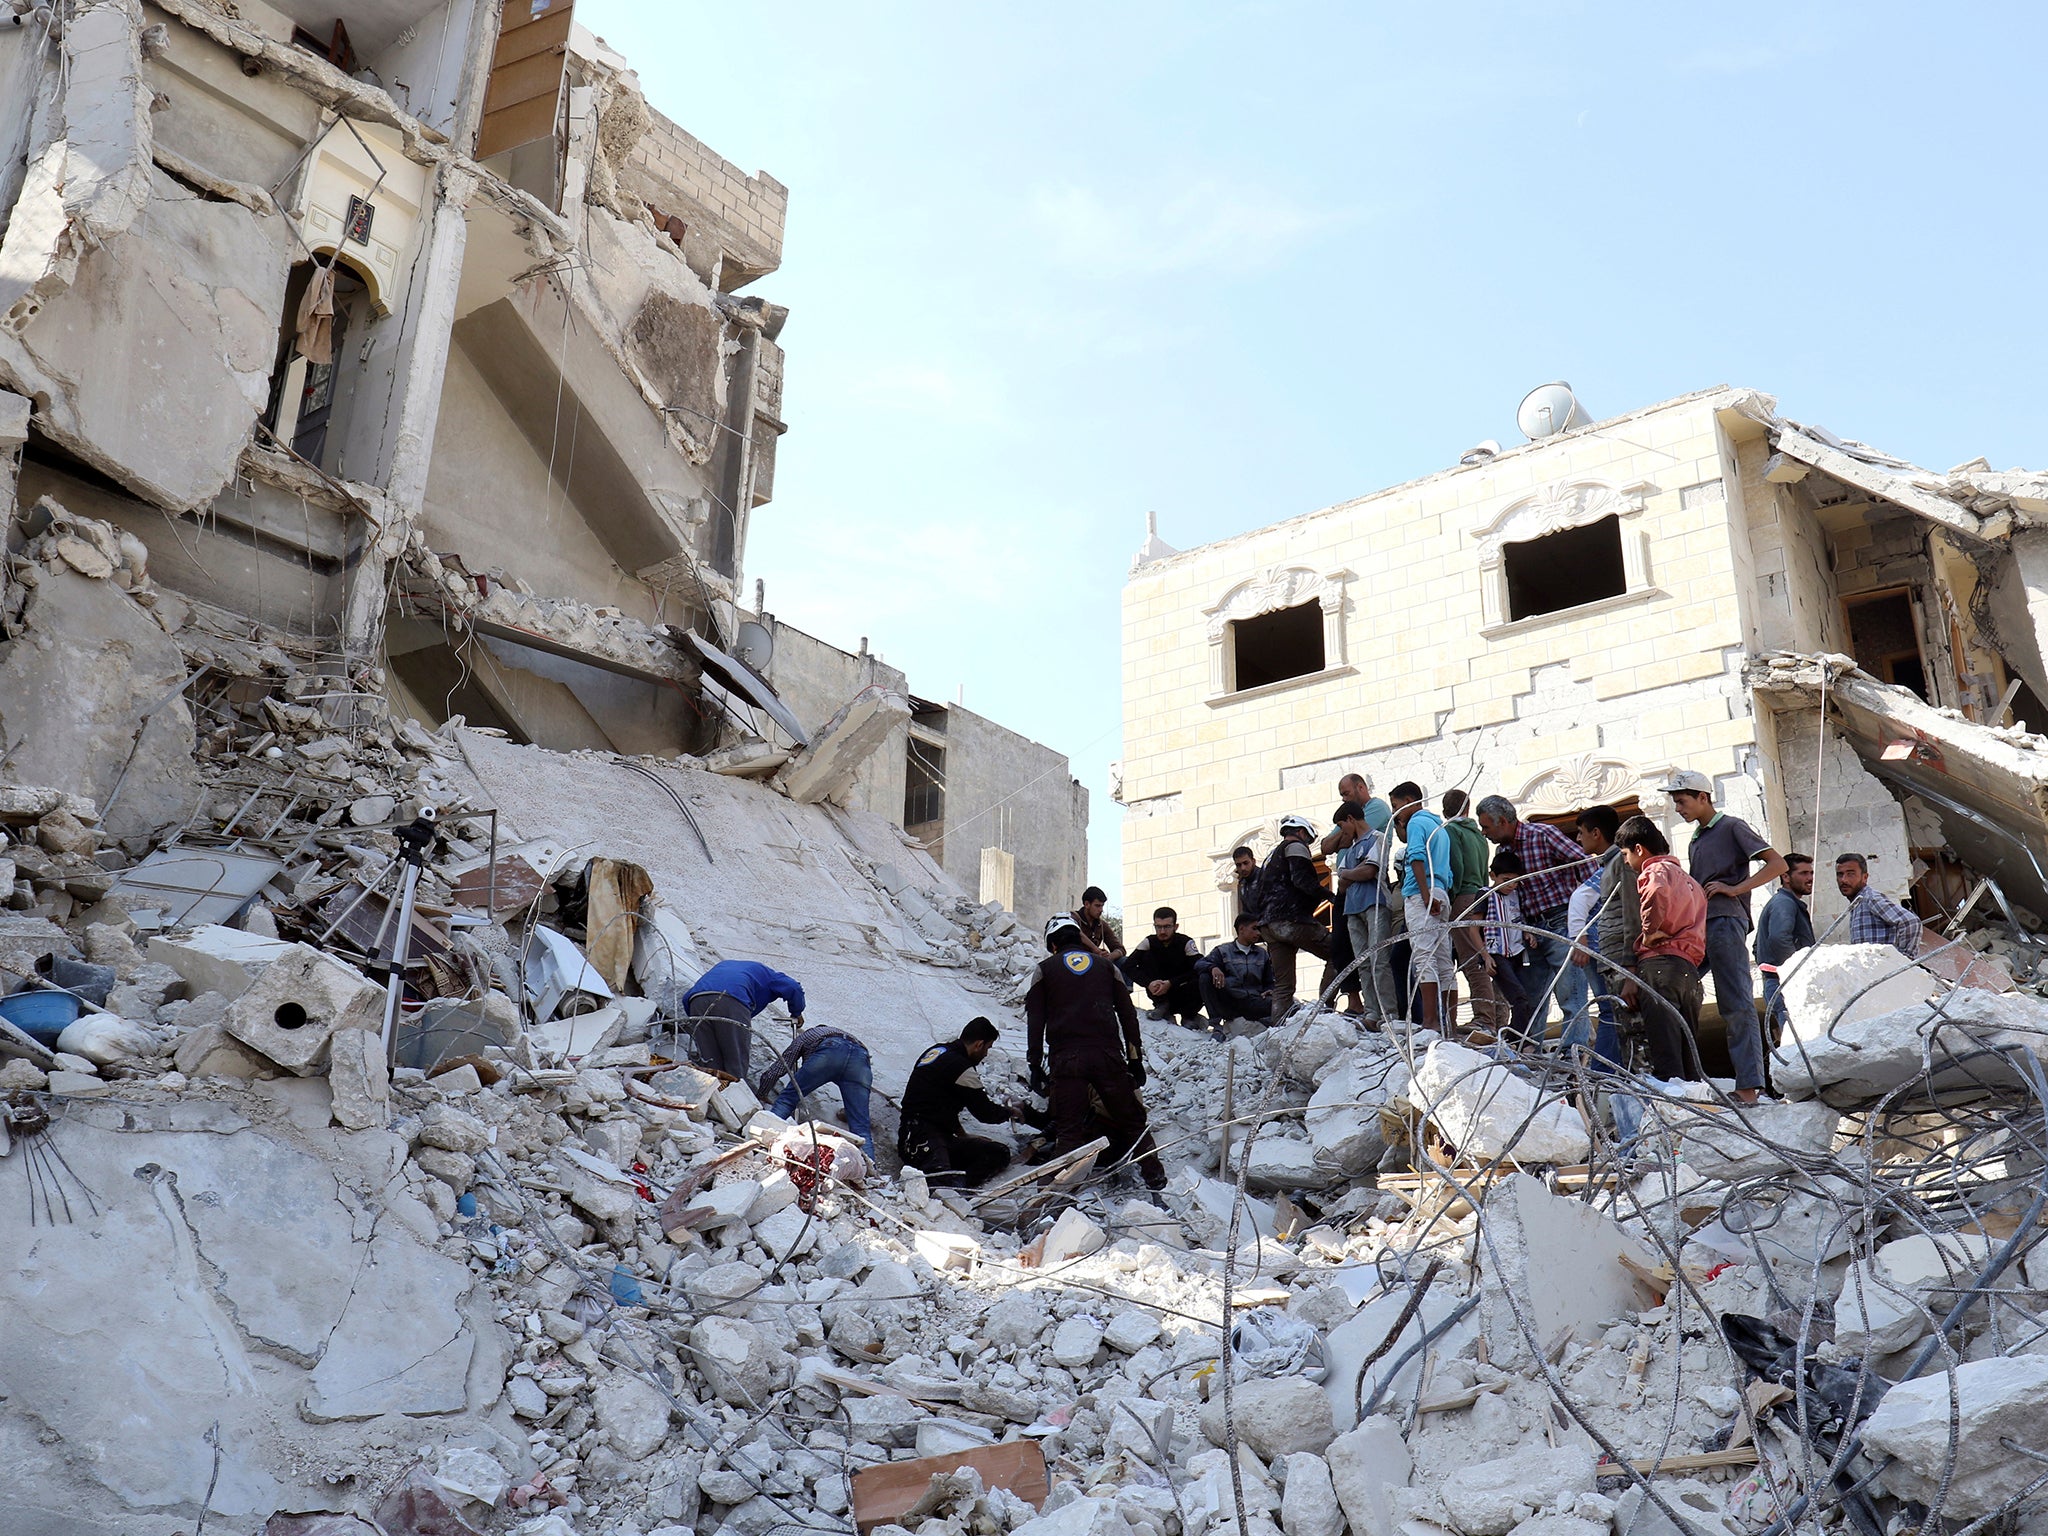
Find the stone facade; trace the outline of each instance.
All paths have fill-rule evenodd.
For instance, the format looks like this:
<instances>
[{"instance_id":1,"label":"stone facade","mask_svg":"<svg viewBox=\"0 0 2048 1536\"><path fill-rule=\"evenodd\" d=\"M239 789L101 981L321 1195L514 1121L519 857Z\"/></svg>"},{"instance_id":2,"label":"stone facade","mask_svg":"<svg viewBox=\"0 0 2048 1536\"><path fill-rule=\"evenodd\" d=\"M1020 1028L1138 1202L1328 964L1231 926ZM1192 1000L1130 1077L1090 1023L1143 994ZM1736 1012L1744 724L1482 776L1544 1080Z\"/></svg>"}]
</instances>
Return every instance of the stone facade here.
<instances>
[{"instance_id":1,"label":"stone facade","mask_svg":"<svg viewBox=\"0 0 2048 1536\"><path fill-rule=\"evenodd\" d=\"M1786 770L1779 771L1778 722L1743 681L1743 664L1755 651L1849 649L1844 595L1909 578L1940 608L1954 564L1914 517L1887 571L1880 547L1886 525L1864 501L1835 512L1765 475L1771 448L1749 391L1719 389L1694 394L1184 553L1149 544L1123 593L1125 909L1175 905L1185 927L1209 939L1228 931L1232 847L1270 847L1282 813L1329 817L1343 773L1364 771L1379 791L1412 776L1434 799L1450 787L1508 795L1530 815L1566 815L1593 802L1634 803L1671 829L1675 813L1654 787L1672 767L1696 768L1715 779L1718 802L1787 848L1811 849L1816 723L1785 722ZM1843 846L1877 855L1883 885L1903 888L1910 860L1898 805L1846 750L1828 757L1824 804L1852 807L1851 818L1824 829L1825 855ZM1321 628L1320 664L1299 675L1237 687L1245 621L1292 608L1301 611L1297 665L1316 660L1311 629ZM1522 618L1514 580L1584 582L1589 599ZM1922 642L1935 703L1963 704L1945 648ZM1539 541L1555 535L1569 567L1546 576ZM1608 539L1611 525L1621 547L1590 558L1572 537Z\"/></svg>"}]
</instances>

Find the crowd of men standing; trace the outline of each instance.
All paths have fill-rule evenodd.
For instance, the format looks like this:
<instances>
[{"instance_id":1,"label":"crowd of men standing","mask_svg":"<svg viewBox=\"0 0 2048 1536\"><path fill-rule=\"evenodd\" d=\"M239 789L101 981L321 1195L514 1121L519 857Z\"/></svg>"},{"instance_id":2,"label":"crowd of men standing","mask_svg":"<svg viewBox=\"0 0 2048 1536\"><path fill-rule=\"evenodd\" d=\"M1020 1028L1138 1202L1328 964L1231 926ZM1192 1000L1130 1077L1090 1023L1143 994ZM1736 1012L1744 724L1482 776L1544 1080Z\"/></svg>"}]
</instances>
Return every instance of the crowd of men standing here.
<instances>
[{"instance_id":1,"label":"crowd of men standing","mask_svg":"<svg viewBox=\"0 0 2048 1536\"><path fill-rule=\"evenodd\" d=\"M964 1131L962 1114L996 1125L1019 1119L1045 1132L1044 1155L1058 1156L1106 1139L1106 1166L1130 1162L1155 1190L1166 1180L1140 1095L1147 1073L1133 989L1143 991L1152 1017L1228 1035L1277 1026L1295 1005L1302 953L1323 962L1318 988L1371 1028L1400 1017L1452 1035L1463 1028L1528 1049L1547 1049L1552 1005L1564 1016L1557 1050L1582 1054L1596 1069L1626 1064L1634 1041L1649 1072L1666 1080L1703 1077L1699 1032L1704 980L1713 982L1740 1104L1756 1102L1766 1085L1768 1045L1753 986L1761 972L1767 1019L1779 1017L1778 967L1816 940L1806 901L1814 884L1811 858L1780 853L1743 820L1718 809L1707 776L1682 769L1660 786L1691 831L1682 864L1654 821L1597 804L1576 814L1573 832L1522 817L1508 798L1447 791L1432 810L1419 783L1402 781L1380 799L1362 774L1346 775L1329 829L1289 814L1263 862L1246 846L1233 850L1238 908L1232 937L1203 953L1166 906L1153 912L1152 931L1127 949L1096 886L1045 925L1046 951L1025 995L1030 1086L1048 1108L991 1098L976 1074L999 1032L985 1017L921 1054L903 1090L897 1148L906 1163L952 1183L979 1184L1011 1161L1009 1145ZM754 1017L778 1000L791 1012L794 1033L756 1084L780 1116L825 1085L838 1088L849 1130L872 1158L870 1053L852 1033L831 1025L806 1026L801 984L754 961L714 964L683 999L691 1060L731 1079L748 1073ZM1870 885L1867 857L1843 852L1834 866L1851 942L1888 944L1917 957L1921 920ZM1753 918L1751 894L1775 882L1777 888Z\"/></svg>"},{"instance_id":2,"label":"crowd of men standing","mask_svg":"<svg viewBox=\"0 0 2048 1536\"><path fill-rule=\"evenodd\" d=\"M1712 780L1684 769L1660 786L1691 831L1682 863L1655 822L1596 805L1577 814L1571 836L1551 823L1524 819L1508 798L1447 791L1432 810L1420 785L1404 780L1380 799L1362 774L1341 781L1342 800L1326 830L1300 815L1280 819L1280 840L1262 862L1250 847L1235 848L1238 906L1233 937L1203 955L1168 907L1153 913L1153 932L1127 953L1100 917L1102 892L1091 888L1082 904L1107 940L1090 940L1151 1003L1152 1015L1225 1033L1278 1024L1296 1002L1303 952L1322 962L1320 992L1344 995L1344 1007L1369 1027L1399 1016L1450 1033L1462 1026L1533 1049L1546 1046L1553 1005L1564 1018L1557 1049L1586 1052L1595 1065L1621 1064L1633 1038L1649 1071L1671 1080L1703 1076L1698 1040L1705 981L1712 981L1740 1103L1754 1103L1766 1085L1768 1043L1754 997L1760 971L1768 1017L1778 1016L1777 967L1815 938L1806 902L1814 881L1810 857L1780 854L1748 823L1715 807ZM1910 957L1919 952L1920 919L1870 885L1866 856L1844 852L1835 865L1851 942L1888 942ZM1759 918L1752 911L1752 894L1776 882Z\"/></svg>"}]
</instances>

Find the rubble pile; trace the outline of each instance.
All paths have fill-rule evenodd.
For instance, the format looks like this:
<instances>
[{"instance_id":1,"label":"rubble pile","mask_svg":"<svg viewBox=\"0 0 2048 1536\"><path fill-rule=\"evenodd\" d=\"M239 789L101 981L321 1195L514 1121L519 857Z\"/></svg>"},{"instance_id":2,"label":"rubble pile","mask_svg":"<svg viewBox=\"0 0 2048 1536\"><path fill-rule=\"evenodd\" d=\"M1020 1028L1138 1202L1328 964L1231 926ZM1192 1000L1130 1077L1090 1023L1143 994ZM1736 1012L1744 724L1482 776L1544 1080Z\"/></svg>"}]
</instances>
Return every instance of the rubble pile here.
<instances>
[{"instance_id":1,"label":"rubble pile","mask_svg":"<svg viewBox=\"0 0 2048 1536\"><path fill-rule=\"evenodd\" d=\"M894 1536L1539 1536L1959 1526L2043 1511L2048 1329L2043 1231L2048 1002L1974 987L1884 949L1826 944L1786 964L1776 1102L1738 1109L1716 1084L1672 1084L1397 1023L1371 1032L1311 1001L1275 1030L1226 1042L1166 1021L1145 1023L1152 1123L1173 1179L1151 1199L1124 1167L1052 1160L971 1192L939 1188L886 1150L873 1167L820 1094L784 1122L739 1083L685 1066L673 1026L682 992L713 958L800 953L816 982L811 1011L870 1039L885 1100L914 1049L986 1011L1013 1047L984 1067L991 1092L1020 1099L1012 1005L1041 948L1005 911L965 899L901 837L687 765L533 753L473 731L384 722L314 643L259 633L152 589L119 540L54 508L10 568L15 649L90 651L36 617L34 593L61 576L105 587L178 651L176 703L99 694L82 761L131 755L147 730L182 729L181 754L152 749L152 815L185 794L179 815L118 828L79 783L0 785L12 897L1 920L0 1183L19 1181L28 1220L0 1224L2 1441L32 1529L431 1533L626 1536L862 1529ZM613 799L653 773L678 813L654 830ZM394 951L408 847L420 854L404 963ZM789 1028L773 1013L757 1025L757 1069ZM384 1051L390 967L405 980ZM891 1020L884 996L945 1019Z\"/></svg>"}]
</instances>

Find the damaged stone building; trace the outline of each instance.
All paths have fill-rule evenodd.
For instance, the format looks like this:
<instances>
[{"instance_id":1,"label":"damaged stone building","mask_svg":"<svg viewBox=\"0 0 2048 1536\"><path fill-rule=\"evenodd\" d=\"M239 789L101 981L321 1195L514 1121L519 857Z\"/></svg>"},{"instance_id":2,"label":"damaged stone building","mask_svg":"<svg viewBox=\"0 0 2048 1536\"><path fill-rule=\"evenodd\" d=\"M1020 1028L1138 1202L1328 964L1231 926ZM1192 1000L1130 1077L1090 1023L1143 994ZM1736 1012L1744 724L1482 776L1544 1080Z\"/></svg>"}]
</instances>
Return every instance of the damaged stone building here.
<instances>
[{"instance_id":1,"label":"damaged stone building","mask_svg":"<svg viewBox=\"0 0 2048 1536\"><path fill-rule=\"evenodd\" d=\"M1068 902L1081 866L1087 801L1059 755L967 713L913 704L903 675L747 611L741 590L750 520L772 497L782 418L784 308L750 290L781 263L787 190L767 174L748 175L648 106L632 68L575 20L571 0L400 0L361 8L212 0L25 0L0 19L0 502L31 539L62 518L101 520L133 542L166 631L223 618L284 637L324 678L320 706L340 725L362 707L438 726L452 718L550 749L700 757L718 770L762 779L812 766L806 793L869 807L928 838L955 877L1034 916ZM150 797L140 780L123 789L134 821Z\"/></svg>"},{"instance_id":2,"label":"damaged stone building","mask_svg":"<svg viewBox=\"0 0 2048 1536\"><path fill-rule=\"evenodd\" d=\"M1502 449L1489 443L1425 478L1182 553L1153 536L1135 562L1124 593L1124 876L1131 910L1172 903L1206 935L1227 934L1234 899L1229 850L1270 847L1285 812L1327 816L1344 772L1365 771L1380 790L1411 776L1434 796L1449 788L1508 795L1532 817L1562 819L1595 802L1676 822L1657 785L1676 766L1709 773L1720 804L1764 829L1780 849L1870 855L1874 882L1897 894L1913 888L1927 917L1957 914L1980 874L1995 879L1978 911L1998 917L1997 898L2048 915L2043 770L2048 769L2042 633L2048 477L1971 462L1939 474L1782 416L1772 397L1723 386ZM1842 910L1831 880L1821 879L1813 904L1823 927Z\"/></svg>"}]
</instances>

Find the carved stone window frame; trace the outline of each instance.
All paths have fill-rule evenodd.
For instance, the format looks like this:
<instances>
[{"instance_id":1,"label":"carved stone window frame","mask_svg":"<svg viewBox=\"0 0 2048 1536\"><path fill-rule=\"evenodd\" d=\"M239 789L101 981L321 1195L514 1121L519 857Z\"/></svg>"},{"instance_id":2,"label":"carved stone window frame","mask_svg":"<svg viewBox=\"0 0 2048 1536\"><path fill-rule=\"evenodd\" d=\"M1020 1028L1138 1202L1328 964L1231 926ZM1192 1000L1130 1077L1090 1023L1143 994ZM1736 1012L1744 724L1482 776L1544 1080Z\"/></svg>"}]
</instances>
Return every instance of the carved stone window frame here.
<instances>
[{"instance_id":1,"label":"carved stone window frame","mask_svg":"<svg viewBox=\"0 0 2048 1536\"><path fill-rule=\"evenodd\" d=\"M1271 566L1236 584L1205 610L1210 666L1208 703L1213 705L1258 697L1352 673L1346 639L1346 585L1356 574L1346 569L1319 572L1305 565ZM1230 627L1236 622L1309 603L1318 602L1323 616L1324 666L1319 670L1240 691L1236 686L1236 667Z\"/></svg>"},{"instance_id":2,"label":"carved stone window frame","mask_svg":"<svg viewBox=\"0 0 2048 1536\"><path fill-rule=\"evenodd\" d=\"M1665 596L1651 581L1647 531L1638 523L1656 486L1646 481L1620 486L1597 478L1553 482L1507 506L1489 521L1470 532L1478 542L1482 577L1482 638L1508 634ZM1626 587L1622 593L1542 614L1511 620L1504 556L1505 546L1596 523L1609 516L1619 517Z\"/></svg>"}]
</instances>

